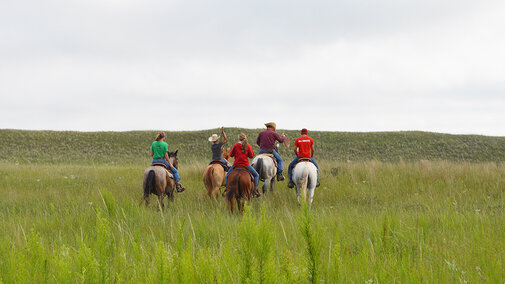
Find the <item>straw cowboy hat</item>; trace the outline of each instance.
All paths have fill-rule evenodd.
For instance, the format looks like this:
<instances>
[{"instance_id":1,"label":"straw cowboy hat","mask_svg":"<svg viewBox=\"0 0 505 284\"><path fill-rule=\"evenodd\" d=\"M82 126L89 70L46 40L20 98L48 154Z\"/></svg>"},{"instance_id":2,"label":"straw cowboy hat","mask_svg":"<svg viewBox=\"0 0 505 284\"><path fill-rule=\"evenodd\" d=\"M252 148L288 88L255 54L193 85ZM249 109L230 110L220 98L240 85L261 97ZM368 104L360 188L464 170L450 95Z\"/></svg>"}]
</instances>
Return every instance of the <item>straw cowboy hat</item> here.
<instances>
[{"instance_id":1,"label":"straw cowboy hat","mask_svg":"<svg viewBox=\"0 0 505 284\"><path fill-rule=\"evenodd\" d=\"M272 127L274 130L275 132L276 128L276 123L274 122L268 122L270 123L265 123L265 126L268 127Z\"/></svg>"},{"instance_id":2,"label":"straw cowboy hat","mask_svg":"<svg viewBox=\"0 0 505 284\"><path fill-rule=\"evenodd\" d=\"M208 138L209 143L210 142L214 142L218 140L219 140L220 136L219 136L216 134L212 134L212 136Z\"/></svg>"}]
</instances>

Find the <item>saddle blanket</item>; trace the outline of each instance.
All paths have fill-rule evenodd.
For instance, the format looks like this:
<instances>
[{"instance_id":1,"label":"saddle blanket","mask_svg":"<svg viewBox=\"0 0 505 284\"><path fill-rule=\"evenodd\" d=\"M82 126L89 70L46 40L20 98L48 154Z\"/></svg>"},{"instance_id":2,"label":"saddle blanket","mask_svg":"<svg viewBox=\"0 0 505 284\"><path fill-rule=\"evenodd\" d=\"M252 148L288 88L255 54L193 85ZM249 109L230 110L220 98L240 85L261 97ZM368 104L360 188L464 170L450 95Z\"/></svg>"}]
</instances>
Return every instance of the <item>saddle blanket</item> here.
<instances>
[{"instance_id":1,"label":"saddle blanket","mask_svg":"<svg viewBox=\"0 0 505 284\"><path fill-rule=\"evenodd\" d=\"M267 153L269 152L265 153L259 154L259 156L264 156L269 157L273 160L275 167L278 167L277 161L275 157L272 153Z\"/></svg>"},{"instance_id":2,"label":"saddle blanket","mask_svg":"<svg viewBox=\"0 0 505 284\"><path fill-rule=\"evenodd\" d=\"M308 158L304 157L302 158L301 158L293 165L293 169L298 163L303 162L309 162L313 164L314 164L312 160L310 159L312 158Z\"/></svg>"},{"instance_id":3,"label":"saddle blanket","mask_svg":"<svg viewBox=\"0 0 505 284\"><path fill-rule=\"evenodd\" d=\"M229 169L228 165L224 164L221 160L214 160L210 162L209 165L216 164L218 164L222 166L225 172L227 172Z\"/></svg>"},{"instance_id":4,"label":"saddle blanket","mask_svg":"<svg viewBox=\"0 0 505 284\"><path fill-rule=\"evenodd\" d=\"M156 163L151 166L158 166L162 167L168 172L169 176L169 177L173 179L174 177L173 173L168 169L167 168L165 164L161 163Z\"/></svg>"}]
</instances>

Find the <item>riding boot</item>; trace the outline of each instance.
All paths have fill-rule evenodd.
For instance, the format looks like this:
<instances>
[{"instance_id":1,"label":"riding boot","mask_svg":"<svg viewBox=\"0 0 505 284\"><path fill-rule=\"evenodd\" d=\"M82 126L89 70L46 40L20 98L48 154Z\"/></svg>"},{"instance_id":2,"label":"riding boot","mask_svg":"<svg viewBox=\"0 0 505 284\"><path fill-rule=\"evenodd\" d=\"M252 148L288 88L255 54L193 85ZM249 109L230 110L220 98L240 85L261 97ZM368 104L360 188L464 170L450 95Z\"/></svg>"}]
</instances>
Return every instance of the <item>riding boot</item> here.
<instances>
[{"instance_id":1,"label":"riding boot","mask_svg":"<svg viewBox=\"0 0 505 284\"><path fill-rule=\"evenodd\" d=\"M185 189L180 182L176 182L175 185L176 183L176 191L179 193L183 192Z\"/></svg>"},{"instance_id":2,"label":"riding boot","mask_svg":"<svg viewBox=\"0 0 505 284\"><path fill-rule=\"evenodd\" d=\"M320 182L318 181L317 180L316 187L319 187L320 186Z\"/></svg>"},{"instance_id":3,"label":"riding boot","mask_svg":"<svg viewBox=\"0 0 505 284\"><path fill-rule=\"evenodd\" d=\"M294 188L295 185L293 181L290 181L288 184L288 188Z\"/></svg>"},{"instance_id":4,"label":"riding boot","mask_svg":"<svg viewBox=\"0 0 505 284\"><path fill-rule=\"evenodd\" d=\"M283 172L278 172L277 175L277 181L283 181L285 178L282 173Z\"/></svg>"},{"instance_id":5,"label":"riding boot","mask_svg":"<svg viewBox=\"0 0 505 284\"><path fill-rule=\"evenodd\" d=\"M255 186L253 192L253 197L256 198L260 197L261 195L260 190L259 192L258 186Z\"/></svg>"}]
</instances>

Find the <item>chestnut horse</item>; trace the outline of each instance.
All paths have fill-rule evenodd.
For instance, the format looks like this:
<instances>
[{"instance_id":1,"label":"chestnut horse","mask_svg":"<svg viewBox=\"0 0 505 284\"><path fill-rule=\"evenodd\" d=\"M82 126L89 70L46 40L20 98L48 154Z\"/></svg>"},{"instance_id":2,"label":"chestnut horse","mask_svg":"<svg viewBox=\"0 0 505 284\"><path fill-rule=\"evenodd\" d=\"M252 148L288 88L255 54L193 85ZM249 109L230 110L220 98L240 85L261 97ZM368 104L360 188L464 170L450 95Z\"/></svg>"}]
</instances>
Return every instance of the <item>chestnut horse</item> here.
<instances>
[{"instance_id":1,"label":"chestnut horse","mask_svg":"<svg viewBox=\"0 0 505 284\"><path fill-rule=\"evenodd\" d=\"M207 166L204 172L203 177L203 182L207 190L207 195L208 193L209 198L216 200L219 193L220 187L225 186L226 180L226 173L223 167L219 164L212 164ZM230 157L230 153L229 155L230 148L224 148L223 146L222 156L225 160L229 161Z\"/></svg>"},{"instance_id":2,"label":"chestnut horse","mask_svg":"<svg viewBox=\"0 0 505 284\"><path fill-rule=\"evenodd\" d=\"M157 195L159 203L162 209L164 208L163 200L165 196L168 196L169 201L173 201L174 197L175 182L173 177L169 173L169 171L162 166L149 166L145 171L143 177L143 184L144 198L146 206L150 205L149 204L149 198L151 193ZM178 166L178 162L177 151L173 152L169 152L168 155L171 163L177 170Z\"/></svg>"},{"instance_id":3,"label":"chestnut horse","mask_svg":"<svg viewBox=\"0 0 505 284\"><path fill-rule=\"evenodd\" d=\"M234 213L235 201L237 204L237 206L240 212L242 212L244 208L244 203L241 199L251 200L252 194L254 187L254 183L251 179L251 177L246 167L237 164L232 172L228 175L228 183L225 192L227 201L229 202L231 212Z\"/></svg>"}]
</instances>

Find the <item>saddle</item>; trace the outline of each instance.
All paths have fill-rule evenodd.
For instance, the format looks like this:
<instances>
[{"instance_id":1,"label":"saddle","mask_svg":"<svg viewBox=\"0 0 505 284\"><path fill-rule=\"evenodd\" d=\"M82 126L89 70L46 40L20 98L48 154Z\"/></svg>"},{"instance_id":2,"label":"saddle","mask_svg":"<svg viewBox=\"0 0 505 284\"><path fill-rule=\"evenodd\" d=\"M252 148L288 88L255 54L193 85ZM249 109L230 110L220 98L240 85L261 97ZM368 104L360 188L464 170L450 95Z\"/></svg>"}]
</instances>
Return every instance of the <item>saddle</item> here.
<instances>
[{"instance_id":1,"label":"saddle","mask_svg":"<svg viewBox=\"0 0 505 284\"><path fill-rule=\"evenodd\" d=\"M209 165L216 164L218 164L222 166L225 172L227 172L229 170L229 166L221 161L222 160L214 160L210 162Z\"/></svg>"},{"instance_id":2,"label":"saddle","mask_svg":"<svg viewBox=\"0 0 505 284\"><path fill-rule=\"evenodd\" d=\"M232 169L230 173L236 170L246 171L250 176L252 182L254 182L254 177L250 171L248 170L246 166L238 165L236 166Z\"/></svg>"},{"instance_id":3,"label":"saddle","mask_svg":"<svg viewBox=\"0 0 505 284\"><path fill-rule=\"evenodd\" d=\"M313 163L312 159L310 158L305 157L301 157L293 166L293 169L298 163L303 162L309 162Z\"/></svg>"},{"instance_id":4,"label":"saddle","mask_svg":"<svg viewBox=\"0 0 505 284\"><path fill-rule=\"evenodd\" d=\"M269 157L273 160L275 167L279 167L278 166L277 160L273 154L268 152L264 152L264 153L258 155L261 156Z\"/></svg>"},{"instance_id":5,"label":"saddle","mask_svg":"<svg viewBox=\"0 0 505 284\"><path fill-rule=\"evenodd\" d=\"M164 168L168 173L170 178L174 178L174 176L172 172L171 173L171 169L170 171L165 164L161 163L155 163L151 165L154 166L159 166Z\"/></svg>"}]
</instances>

